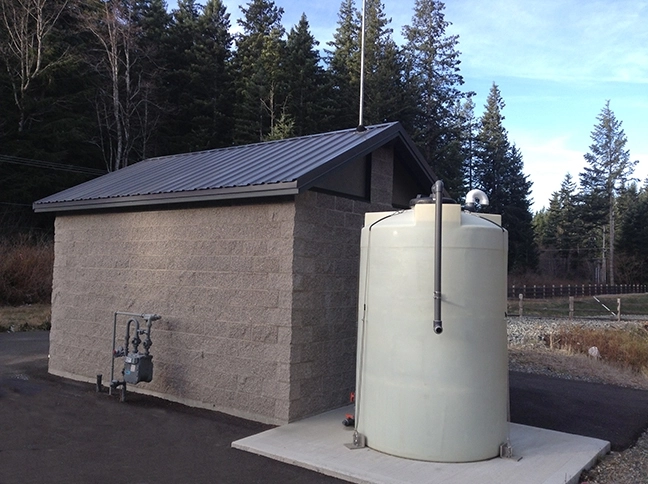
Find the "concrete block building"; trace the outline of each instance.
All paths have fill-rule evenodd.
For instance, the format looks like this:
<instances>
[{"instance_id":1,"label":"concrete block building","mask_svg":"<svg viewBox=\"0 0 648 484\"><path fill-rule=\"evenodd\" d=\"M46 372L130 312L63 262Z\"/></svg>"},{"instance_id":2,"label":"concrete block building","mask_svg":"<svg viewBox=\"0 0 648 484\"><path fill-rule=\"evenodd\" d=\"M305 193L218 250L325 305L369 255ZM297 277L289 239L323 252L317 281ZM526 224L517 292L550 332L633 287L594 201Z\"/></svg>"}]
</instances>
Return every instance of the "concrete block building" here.
<instances>
[{"instance_id":1,"label":"concrete block building","mask_svg":"<svg viewBox=\"0 0 648 484\"><path fill-rule=\"evenodd\" d=\"M250 145L149 159L35 202L36 212L55 212L55 252L49 370L51 374L94 383L97 374L110 374L113 312L160 313L152 328L154 380L128 389L267 423L282 424L346 404L354 388L358 288L359 240L365 212L407 207L409 200L419 194L428 194L435 179L425 161L399 123L370 126L364 131L348 130Z\"/></svg>"}]
</instances>

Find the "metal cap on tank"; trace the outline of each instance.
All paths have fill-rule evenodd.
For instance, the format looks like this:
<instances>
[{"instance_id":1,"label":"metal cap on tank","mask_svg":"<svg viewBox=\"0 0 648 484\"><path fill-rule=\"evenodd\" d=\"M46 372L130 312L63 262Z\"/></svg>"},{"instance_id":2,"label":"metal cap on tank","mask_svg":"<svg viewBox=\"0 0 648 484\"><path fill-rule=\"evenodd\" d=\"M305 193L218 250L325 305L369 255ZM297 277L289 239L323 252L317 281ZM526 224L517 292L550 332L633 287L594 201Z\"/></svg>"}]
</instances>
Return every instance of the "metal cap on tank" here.
<instances>
[{"instance_id":1,"label":"metal cap on tank","mask_svg":"<svg viewBox=\"0 0 648 484\"><path fill-rule=\"evenodd\" d=\"M489 205L489 200L487 194L481 190L477 189L473 189L468 192L466 196L466 201L464 209L470 212L476 211L476 204L480 204L478 205L481 206Z\"/></svg>"}]
</instances>

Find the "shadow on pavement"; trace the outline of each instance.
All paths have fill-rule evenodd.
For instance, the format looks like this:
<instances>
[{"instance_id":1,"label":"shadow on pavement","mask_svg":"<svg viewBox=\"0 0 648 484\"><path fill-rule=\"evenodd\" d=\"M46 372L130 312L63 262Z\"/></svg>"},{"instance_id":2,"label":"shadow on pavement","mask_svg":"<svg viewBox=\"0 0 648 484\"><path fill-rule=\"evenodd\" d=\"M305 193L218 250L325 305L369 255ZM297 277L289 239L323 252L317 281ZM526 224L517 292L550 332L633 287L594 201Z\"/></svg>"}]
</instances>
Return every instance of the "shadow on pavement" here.
<instances>
[{"instance_id":1,"label":"shadow on pavement","mask_svg":"<svg viewBox=\"0 0 648 484\"><path fill-rule=\"evenodd\" d=\"M120 403L117 395L97 394L94 385L58 378L47 373L48 333L0 333L0 483L106 483L111 482L138 483L332 483L341 481L310 471L230 448L232 441L263 431L269 426L210 411L188 407L145 395L129 393L127 403Z\"/></svg>"}]
</instances>

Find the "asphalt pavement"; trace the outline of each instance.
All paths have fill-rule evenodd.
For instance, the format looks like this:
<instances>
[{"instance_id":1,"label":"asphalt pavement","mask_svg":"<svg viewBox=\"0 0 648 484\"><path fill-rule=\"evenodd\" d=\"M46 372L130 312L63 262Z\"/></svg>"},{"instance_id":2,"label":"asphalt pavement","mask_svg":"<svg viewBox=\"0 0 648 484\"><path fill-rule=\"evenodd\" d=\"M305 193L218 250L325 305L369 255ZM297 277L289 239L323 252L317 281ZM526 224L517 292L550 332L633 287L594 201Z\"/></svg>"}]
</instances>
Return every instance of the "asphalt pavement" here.
<instances>
[{"instance_id":1,"label":"asphalt pavement","mask_svg":"<svg viewBox=\"0 0 648 484\"><path fill-rule=\"evenodd\" d=\"M44 332L0 333L0 484L57 483L108 483L117 482L142 484L211 483L314 483L330 483L342 481L304 469L231 448L231 442L267 430L269 426L211 411L189 407L148 396L129 393L128 402L120 403L118 397L96 392L94 385L67 380L47 373L48 333ZM648 426L648 392L618 387L518 373L510 373L511 418L513 422L611 441L613 450L621 450L633 444Z\"/></svg>"}]
</instances>

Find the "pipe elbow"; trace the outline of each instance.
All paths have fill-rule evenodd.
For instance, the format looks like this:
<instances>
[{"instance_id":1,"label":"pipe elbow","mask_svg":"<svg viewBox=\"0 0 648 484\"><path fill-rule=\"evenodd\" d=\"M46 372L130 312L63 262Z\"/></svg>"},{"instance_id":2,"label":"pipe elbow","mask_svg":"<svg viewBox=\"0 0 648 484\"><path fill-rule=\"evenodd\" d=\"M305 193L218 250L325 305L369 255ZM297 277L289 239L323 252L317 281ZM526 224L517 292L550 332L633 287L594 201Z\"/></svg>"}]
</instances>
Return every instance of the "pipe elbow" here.
<instances>
[{"instance_id":1,"label":"pipe elbow","mask_svg":"<svg viewBox=\"0 0 648 484\"><path fill-rule=\"evenodd\" d=\"M477 189L473 189L468 192L466 196L466 208L471 211L474 210L475 203L479 203L481 205L489 205L489 201L488 197L484 191Z\"/></svg>"}]
</instances>

